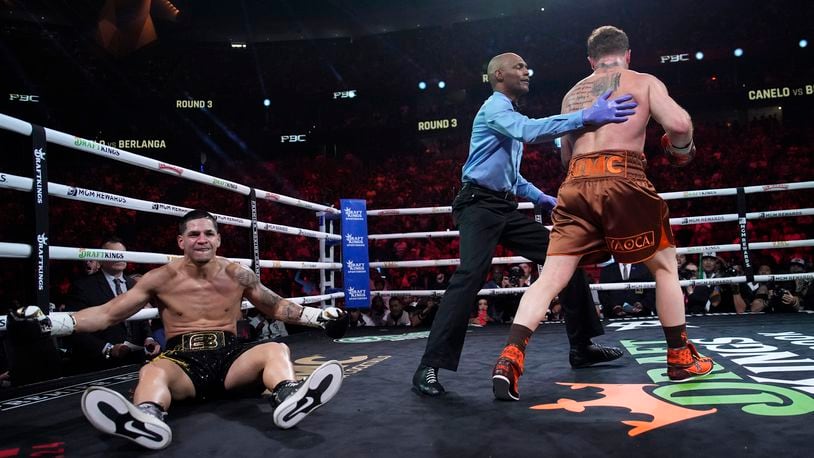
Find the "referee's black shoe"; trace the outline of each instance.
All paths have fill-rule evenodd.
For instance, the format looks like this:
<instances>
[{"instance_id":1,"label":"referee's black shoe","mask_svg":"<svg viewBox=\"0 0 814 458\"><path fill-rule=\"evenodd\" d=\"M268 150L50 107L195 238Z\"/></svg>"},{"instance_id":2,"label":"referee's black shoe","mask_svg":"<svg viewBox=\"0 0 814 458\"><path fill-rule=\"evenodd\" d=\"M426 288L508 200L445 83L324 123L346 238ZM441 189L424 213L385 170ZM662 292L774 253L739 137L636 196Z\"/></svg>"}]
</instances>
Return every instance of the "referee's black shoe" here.
<instances>
[{"instance_id":1,"label":"referee's black shoe","mask_svg":"<svg viewBox=\"0 0 814 458\"><path fill-rule=\"evenodd\" d=\"M623 354L622 350L616 347L611 347L593 343L589 341L587 344L575 346L571 347L569 354L569 361L572 368L582 368L605 362L609 362L620 358Z\"/></svg>"},{"instance_id":2,"label":"referee's black shoe","mask_svg":"<svg viewBox=\"0 0 814 458\"><path fill-rule=\"evenodd\" d=\"M421 364L414 374L412 382L414 391L418 393L430 396L438 396L444 393L445 391L443 387L438 381L438 369L433 367L428 366Z\"/></svg>"}]
</instances>

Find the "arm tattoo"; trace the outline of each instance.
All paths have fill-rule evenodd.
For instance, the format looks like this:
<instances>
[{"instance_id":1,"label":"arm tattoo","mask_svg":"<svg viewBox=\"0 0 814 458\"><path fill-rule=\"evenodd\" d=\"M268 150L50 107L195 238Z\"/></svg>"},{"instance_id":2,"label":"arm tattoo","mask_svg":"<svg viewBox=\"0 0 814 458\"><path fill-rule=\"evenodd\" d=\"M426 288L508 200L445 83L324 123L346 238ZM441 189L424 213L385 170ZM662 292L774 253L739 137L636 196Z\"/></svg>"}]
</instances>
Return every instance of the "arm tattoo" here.
<instances>
[{"instance_id":1,"label":"arm tattoo","mask_svg":"<svg viewBox=\"0 0 814 458\"><path fill-rule=\"evenodd\" d=\"M269 289L262 285L260 285L261 293L261 303L270 307L275 308L283 298Z\"/></svg>"},{"instance_id":2,"label":"arm tattoo","mask_svg":"<svg viewBox=\"0 0 814 458\"><path fill-rule=\"evenodd\" d=\"M289 301L285 301L281 306L278 312L278 318L286 322L298 322L303 312L303 307L299 305Z\"/></svg>"}]
</instances>

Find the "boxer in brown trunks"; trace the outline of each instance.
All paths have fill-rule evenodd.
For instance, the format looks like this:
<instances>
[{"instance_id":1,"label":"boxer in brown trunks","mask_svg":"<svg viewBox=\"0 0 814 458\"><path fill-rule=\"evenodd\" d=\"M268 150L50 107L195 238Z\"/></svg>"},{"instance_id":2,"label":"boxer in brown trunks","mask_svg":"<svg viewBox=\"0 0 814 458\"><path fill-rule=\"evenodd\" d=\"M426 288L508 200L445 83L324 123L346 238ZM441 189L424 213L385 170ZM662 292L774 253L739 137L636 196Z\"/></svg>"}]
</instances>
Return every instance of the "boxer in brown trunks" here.
<instances>
[{"instance_id":1,"label":"boxer in brown trunks","mask_svg":"<svg viewBox=\"0 0 814 458\"><path fill-rule=\"evenodd\" d=\"M493 391L498 400L519 400L517 381L522 372L526 345L531 335L545 316L551 301L578 266L607 260L611 253L618 262L629 263L644 262L656 279L656 305L667 343L667 376L674 381L684 381L708 374L714 365L711 359L700 355L687 339L683 297L678 281L674 241L669 223L667 207L644 174L646 162L643 150L647 125L651 116L665 129L662 144L672 164L678 166L687 164L695 154L690 116L668 95L665 85L654 76L629 70L630 54L628 38L622 30L611 26L595 29L588 39L588 59L594 72L574 86L563 99L562 112L569 113L591 104L601 94L608 90L618 93L631 93L640 106L626 123L610 124L578 134L568 134L562 138L562 161L568 168L568 175L558 194L558 201L552 215L554 224L547 257L541 276L523 295L507 343L493 370Z\"/></svg>"}]
</instances>

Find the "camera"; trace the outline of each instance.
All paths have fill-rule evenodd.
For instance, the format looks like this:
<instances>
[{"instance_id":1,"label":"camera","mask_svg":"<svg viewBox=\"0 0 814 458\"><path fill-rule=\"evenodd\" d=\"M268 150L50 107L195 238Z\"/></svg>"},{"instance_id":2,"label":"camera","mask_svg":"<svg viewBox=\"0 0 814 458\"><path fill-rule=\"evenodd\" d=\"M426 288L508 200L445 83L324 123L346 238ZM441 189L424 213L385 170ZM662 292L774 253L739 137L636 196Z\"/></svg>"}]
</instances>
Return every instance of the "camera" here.
<instances>
[{"instance_id":1,"label":"camera","mask_svg":"<svg viewBox=\"0 0 814 458\"><path fill-rule=\"evenodd\" d=\"M733 266L729 266L721 270L721 276L725 278L731 277L738 276L740 272L739 272L737 268Z\"/></svg>"},{"instance_id":2,"label":"camera","mask_svg":"<svg viewBox=\"0 0 814 458\"><path fill-rule=\"evenodd\" d=\"M509 280L512 286L518 286L520 281L520 279L522 276L522 271L520 267L514 266L516 267L512 267L509 271Z\"/></svg>"},{"instance_id":3,"label":"camera","mask_svg":"<svg viewBox=\"0 0 814 458\"><path fill-rule=\"evenodd\" d=\"M770 297L768 301L767 307L768 311L776 312L793 311L793 307L789 304L785 304L782 299L785 294L791 294L791 292L787 289L779 286L775 286L771 291Z\"/></svg>"},{"instance_id":4,"label":"camera","mask_svg":"<svg viewBox=\"0 0 814 458\"><path fill-rule=\"evenodd\" d=\"M696 278L697 272L698 271L694 271L685 269L681 269L678 273L681 280L691 280Z\"/></svg>"}]
</instances>

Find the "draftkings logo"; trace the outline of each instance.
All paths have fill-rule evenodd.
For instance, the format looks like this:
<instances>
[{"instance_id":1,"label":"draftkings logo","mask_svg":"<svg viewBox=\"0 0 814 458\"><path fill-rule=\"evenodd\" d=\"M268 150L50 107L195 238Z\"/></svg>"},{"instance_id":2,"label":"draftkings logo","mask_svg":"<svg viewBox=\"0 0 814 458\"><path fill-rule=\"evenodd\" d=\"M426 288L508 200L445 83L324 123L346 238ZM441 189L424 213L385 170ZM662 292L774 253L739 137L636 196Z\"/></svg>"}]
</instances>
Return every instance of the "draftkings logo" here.
<instances>
[{"instance_id":1,"label":"draftkings logo","mask_svg":"<svg viewBox=\"0 0 814 458\"><path fill-rule=\"evenodd\" d=\"M365 247L365 238L362 236L355 236L349 233L344 236L348 247Z\"/></svg>"},{"instance_id":2,"label":"draftkings logo","mask_svg":"<svg viewBox=\"0 0 814 458\"><path fill-rule=\"evenodd\" d=\"M584 390L598 393L602 397L585 400L563 398L554 403L531 406L532 410L564 410L575 413L581 413L594 408L626 408L633 414L646 414L653 418L648 421L631 418L620 421L631 428L627 433L631 437L646 433L668 425L718 413L716 406L739 405L741 411L747 414L768 417L805 415L814 412L814 379L811 374L803 379L801 372L814 372L812 360L747 337L720 337L693 341L709 355L715 354L715 369L708 375L683 384L670 383L664 371L666 348L663 340L652 341L622 340L622 344L640 365L653 367L646 371L653 384L623 384L557 383L575 390ZM814 337L802 335L796 332L766 332L759 335L814 349ZM752 373L746 378L727 370L721 362L736 364ZM774 373L773 378L763 375Z\"/></svg>"},{"instance_id":3,"label":"draftkings logo","mask_svg":"<svg viewBox=\"0 0 814 458\"><path fill-rule=\"evenodd\" d=\"M352 260L348 260L346 263L347 273L366 273L365 264L361 262L355 262Z\"/></svg>"},{"instance_id":4,"label":"draftkings logo","mask_svg":"<svg viewBox=\"0 0 814 458\"><path fill-rule=\"evenodd\" d=\"M346 220L353 220L360 221L364 220L363 210L355 210L345 206L344 211Z\"/></svg>"},{"instance_id":5,"label":"draftkings logo","mask_svg":"<svg viewBox=\"0 0 814 458\"><path fill-rule=\"evenodd\" d=\"M348 291L349 299L366 299L368 298L367 294L367 290L363 289L357 289L353 287L348 287Z\"/></svg>"}]
</instances>

